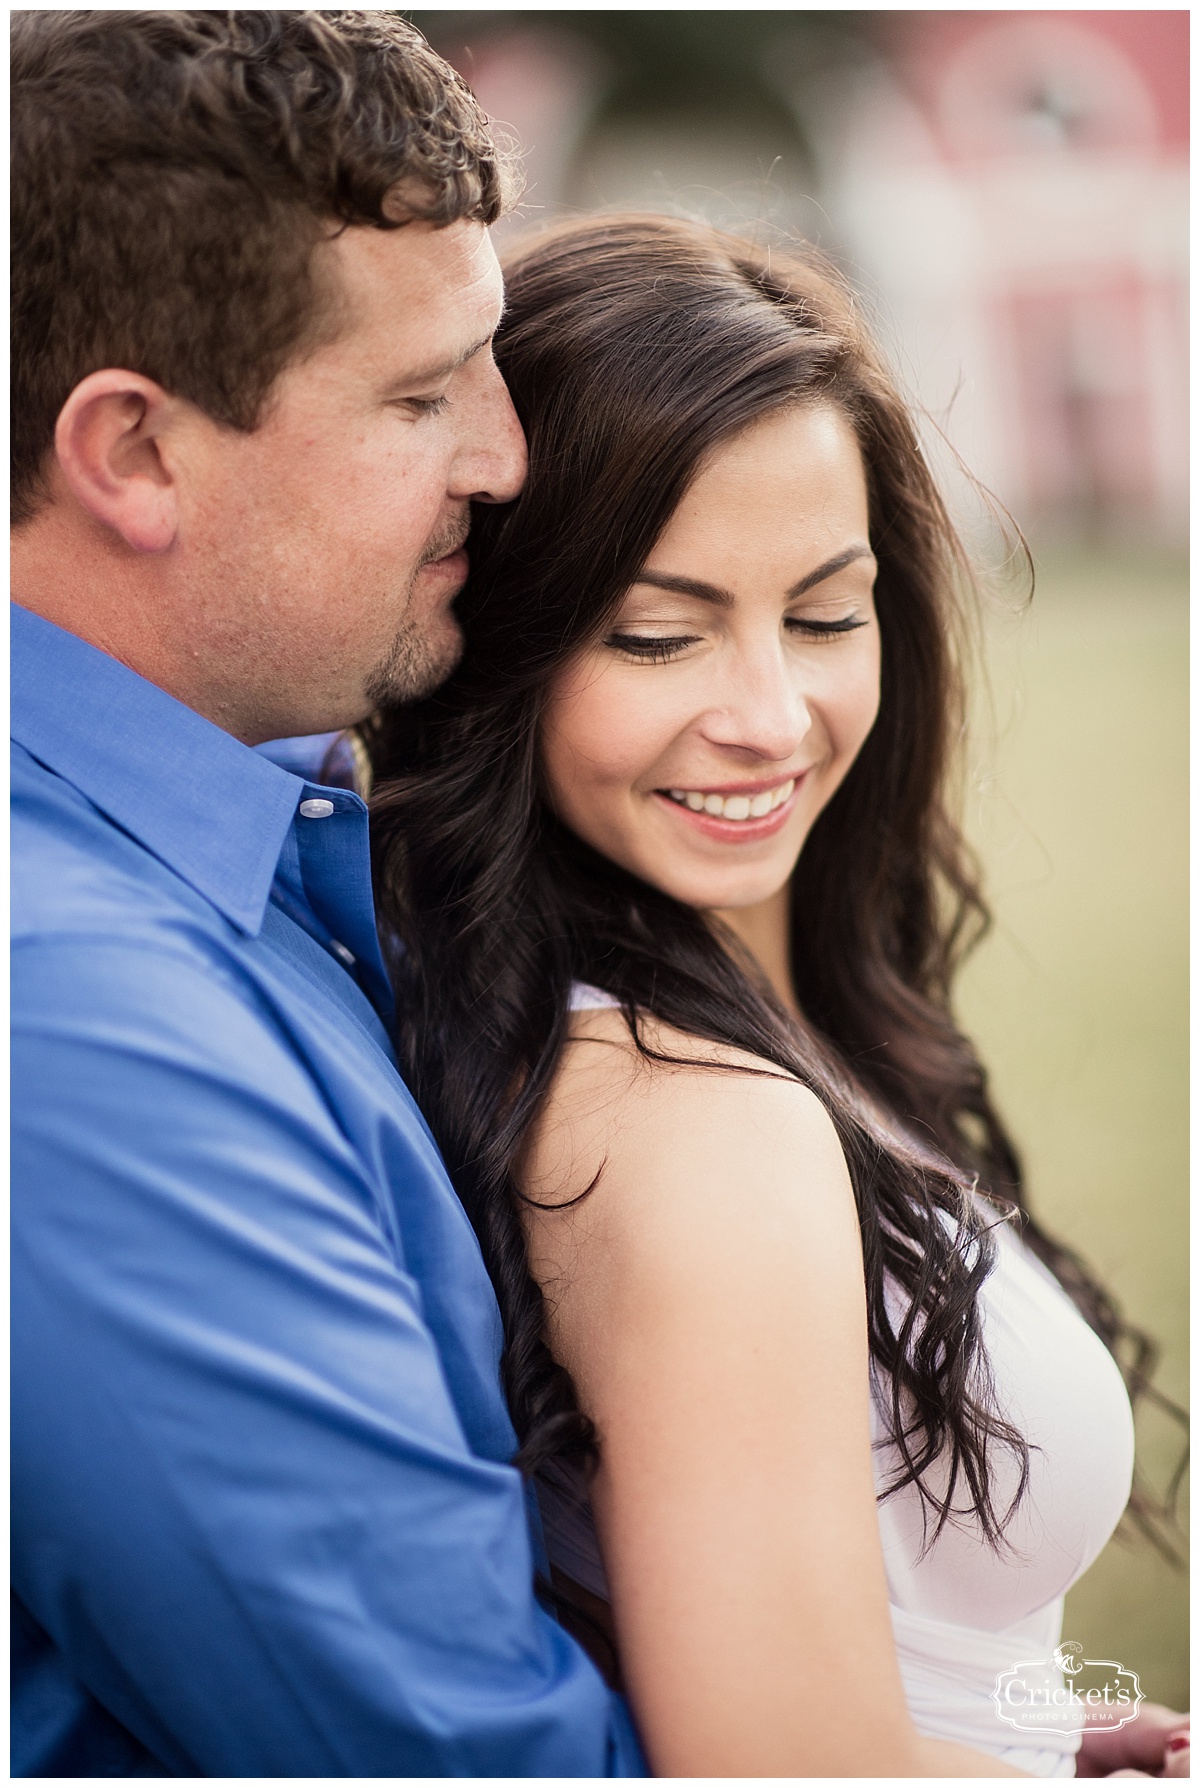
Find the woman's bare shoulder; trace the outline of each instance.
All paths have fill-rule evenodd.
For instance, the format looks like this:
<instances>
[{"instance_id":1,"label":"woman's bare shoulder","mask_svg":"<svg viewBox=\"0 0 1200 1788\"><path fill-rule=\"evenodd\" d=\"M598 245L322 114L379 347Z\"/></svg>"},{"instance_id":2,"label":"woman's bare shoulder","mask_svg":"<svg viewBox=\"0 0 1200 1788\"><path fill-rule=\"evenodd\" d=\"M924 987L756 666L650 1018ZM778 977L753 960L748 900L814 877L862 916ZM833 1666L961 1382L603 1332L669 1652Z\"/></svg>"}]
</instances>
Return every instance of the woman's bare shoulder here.
<instances>
[{"instance_id":1,"label":"woman's bare shoulder","mask_svg":"<svg viewBox=\"0 0 1200 1788\"><path fill-rule=\"evenodd\" d=\"M572 1014L571 1038L521 1163L521 1189L531 1202L531 1238L552 1247L555 1233L618 1236L632 1230L650 1246L655 1233L683 1220L694 1231L708 1219L727 1220L730 1197L740 1197L752 1181L756 1209L828 1194L842 1204L850 1193L844 1158L832 1121L818 1098L794 1076L753 1054L684 1033L654 1018L643 1021L640 1051L621 1012L606 1008Z\"/></svg>"},{"instance_id":2,"label":"woman's bare shoulder","mask_svg":"<svg viewBox=\"0 0 1200 1788\"><path fill-rule=\"evenodd\" d=\"M552 1346L573 1375L585 1407L609 1435L622 1432L630 1404L630 1372L644 1390L648 1373L679 1390L699 1368L711 1380L716 1360L755 1355L761 1376L768 1361L835 1349L866 1379L861 1245L854 1196L840 1140L823 1104L801 1081L751 1056L658 1027L647 1027L646 1044L670 1060L644 1059L617 1012L581 1014L521 1176L531 1271L546 1295Z\"/></svg>"},{"instance_id":3,"label":"woman's bare shoulder","mask_svg":"<svg viewBox=\"0 0 1200 1788\"><path fill-rule=\"evenodd\" d=\"M646 1093L651 1087L664 1088L698 1072L710 1082L713 1069L724 1067L801 1085L788 1071L745 1050L688 1033L651 1014L639 1015L638 1033L642 1048L635 1041L622 1011L614 1008L593 1008L572 1012L569 1039L552 1096L569 1102L577 1098L582 1087L596 1081L611 1081L614 1086L625 1085L632 1076Z\"/></svg>"}]
</instances>

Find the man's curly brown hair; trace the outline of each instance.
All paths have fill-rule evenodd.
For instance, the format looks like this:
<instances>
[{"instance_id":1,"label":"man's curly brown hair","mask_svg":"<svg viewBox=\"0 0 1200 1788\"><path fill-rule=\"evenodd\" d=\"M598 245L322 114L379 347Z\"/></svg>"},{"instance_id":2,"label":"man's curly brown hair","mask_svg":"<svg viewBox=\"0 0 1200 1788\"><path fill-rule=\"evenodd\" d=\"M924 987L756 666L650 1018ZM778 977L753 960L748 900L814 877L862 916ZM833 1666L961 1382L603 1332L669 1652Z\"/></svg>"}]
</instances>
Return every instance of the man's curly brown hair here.
<instances>
[{"instance_id":1,"label":"man's curly brown hair","mask_svg":"<svg viewBox=\"0 0 1200 1788\"><path fill-rule=\"evenodd\" d=\"M515 178L470 90L413 26L392 12L50 11L12 14L12 520L35 513L58 414L73 387L91 372L110 365L140 372L233 428L252 429L282 368L329 333L336 318L313 273L313 248L322 237L349 223L392 229L419 218L441 226L463 218L491 223L507 204Z\"/></svg>"}]
</instances>

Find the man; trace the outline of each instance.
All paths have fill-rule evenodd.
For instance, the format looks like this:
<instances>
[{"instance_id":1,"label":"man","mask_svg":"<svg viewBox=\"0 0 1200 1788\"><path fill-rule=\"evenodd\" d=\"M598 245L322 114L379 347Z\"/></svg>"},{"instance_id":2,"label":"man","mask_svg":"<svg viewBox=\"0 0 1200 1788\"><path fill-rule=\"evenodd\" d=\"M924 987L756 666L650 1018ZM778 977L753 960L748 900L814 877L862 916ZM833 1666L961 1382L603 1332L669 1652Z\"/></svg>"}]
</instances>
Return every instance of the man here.
<instances>
[{"instance_id":1,"label":"man","mask_svg":"<svg viewBox=\"0 0 1200 1788\"><path fill-rule=\"evenodd\" d=\"M373 923L365 809L355 794L293 776L251 748L273 738L332 731L437 683L460 649L450 604L465 575L469 503L511 500L524 478L524 440L489 351L502 291L486 228L503 206L505 173L470 94L413 29L389 13L47 12L17 15L14 78L14 968L14 1774L589 1775L643 1771L622 1705L532 1593L538 1547L499 1385L500 1320L474 1237L389 1051L387 979Z\"/></svg>"}]
</instances>

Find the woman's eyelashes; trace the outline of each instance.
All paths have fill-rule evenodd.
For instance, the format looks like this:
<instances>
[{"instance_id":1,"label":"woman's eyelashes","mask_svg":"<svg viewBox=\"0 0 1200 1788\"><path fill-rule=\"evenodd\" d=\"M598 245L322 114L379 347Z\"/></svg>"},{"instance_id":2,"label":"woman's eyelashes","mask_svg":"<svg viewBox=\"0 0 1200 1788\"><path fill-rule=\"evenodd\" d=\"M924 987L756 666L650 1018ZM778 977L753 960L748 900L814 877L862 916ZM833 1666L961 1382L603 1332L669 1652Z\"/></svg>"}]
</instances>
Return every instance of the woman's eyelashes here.
<instances>
[{"instance_id":1,"label":"woman's eyelashes","mask_svg":"<svg viewBox=\"0 0 1200 1788\"><path fill-rule=\"evenodd\" d=\"M670 661L688 648L700 642L701 635L651 636L616 631L610 634L604 642L607 647L641 662L662 663ZM823 620L802 616L786 616L784 624L788 631L811 640L823 640L847 634L868 625L867 619L852 613L839 618Z\"/></svg>"},{"instance_id":2,"label":"woman's eyelashes","mask_svg":"<svg viewBox=\"0 0 1200 1788\"><path fill-rule=\"evenodd\" d=\"M673 636L667 637L634 635L614 632L604 641L608 647L644 662L665 662L689 646L697 643L700 636Z\"/></svg>"},{"instance_id":3,"label":"woman's eyelashes","mask_svg":"<svg viewBox=\"0 0 1200 1788\"><path fill-rule=\"evenodd\" d=\"M848 633L868 625L868 620L853 613L835 620L818 620L814 618L801 616L790 616L785 619L785 626L792 630L813 638L825 638Z\"/></svg>"}]
</instances>

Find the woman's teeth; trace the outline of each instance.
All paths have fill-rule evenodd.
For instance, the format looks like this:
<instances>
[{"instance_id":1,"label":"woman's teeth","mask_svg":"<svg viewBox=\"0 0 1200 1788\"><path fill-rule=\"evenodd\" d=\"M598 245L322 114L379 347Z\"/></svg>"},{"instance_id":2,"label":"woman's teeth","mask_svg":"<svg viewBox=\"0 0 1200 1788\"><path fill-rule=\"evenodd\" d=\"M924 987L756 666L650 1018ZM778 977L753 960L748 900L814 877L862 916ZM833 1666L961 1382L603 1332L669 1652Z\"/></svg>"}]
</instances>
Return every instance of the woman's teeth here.
<instances>
[{"instance_id":1,"label":"woman's teeth","mask_svg":"<svg viewBox=\"0 0 1200 1788\"><path fill-rule=\"evenodd\" d=\"M746 795L724 795L692 790L672 789L668 791L671 799L695 812L703 811L713 816L738 821L763 817L787 801L795 789L794 777L774 789L764 791L751 797Z\"/></svg>"}]
</instances>

